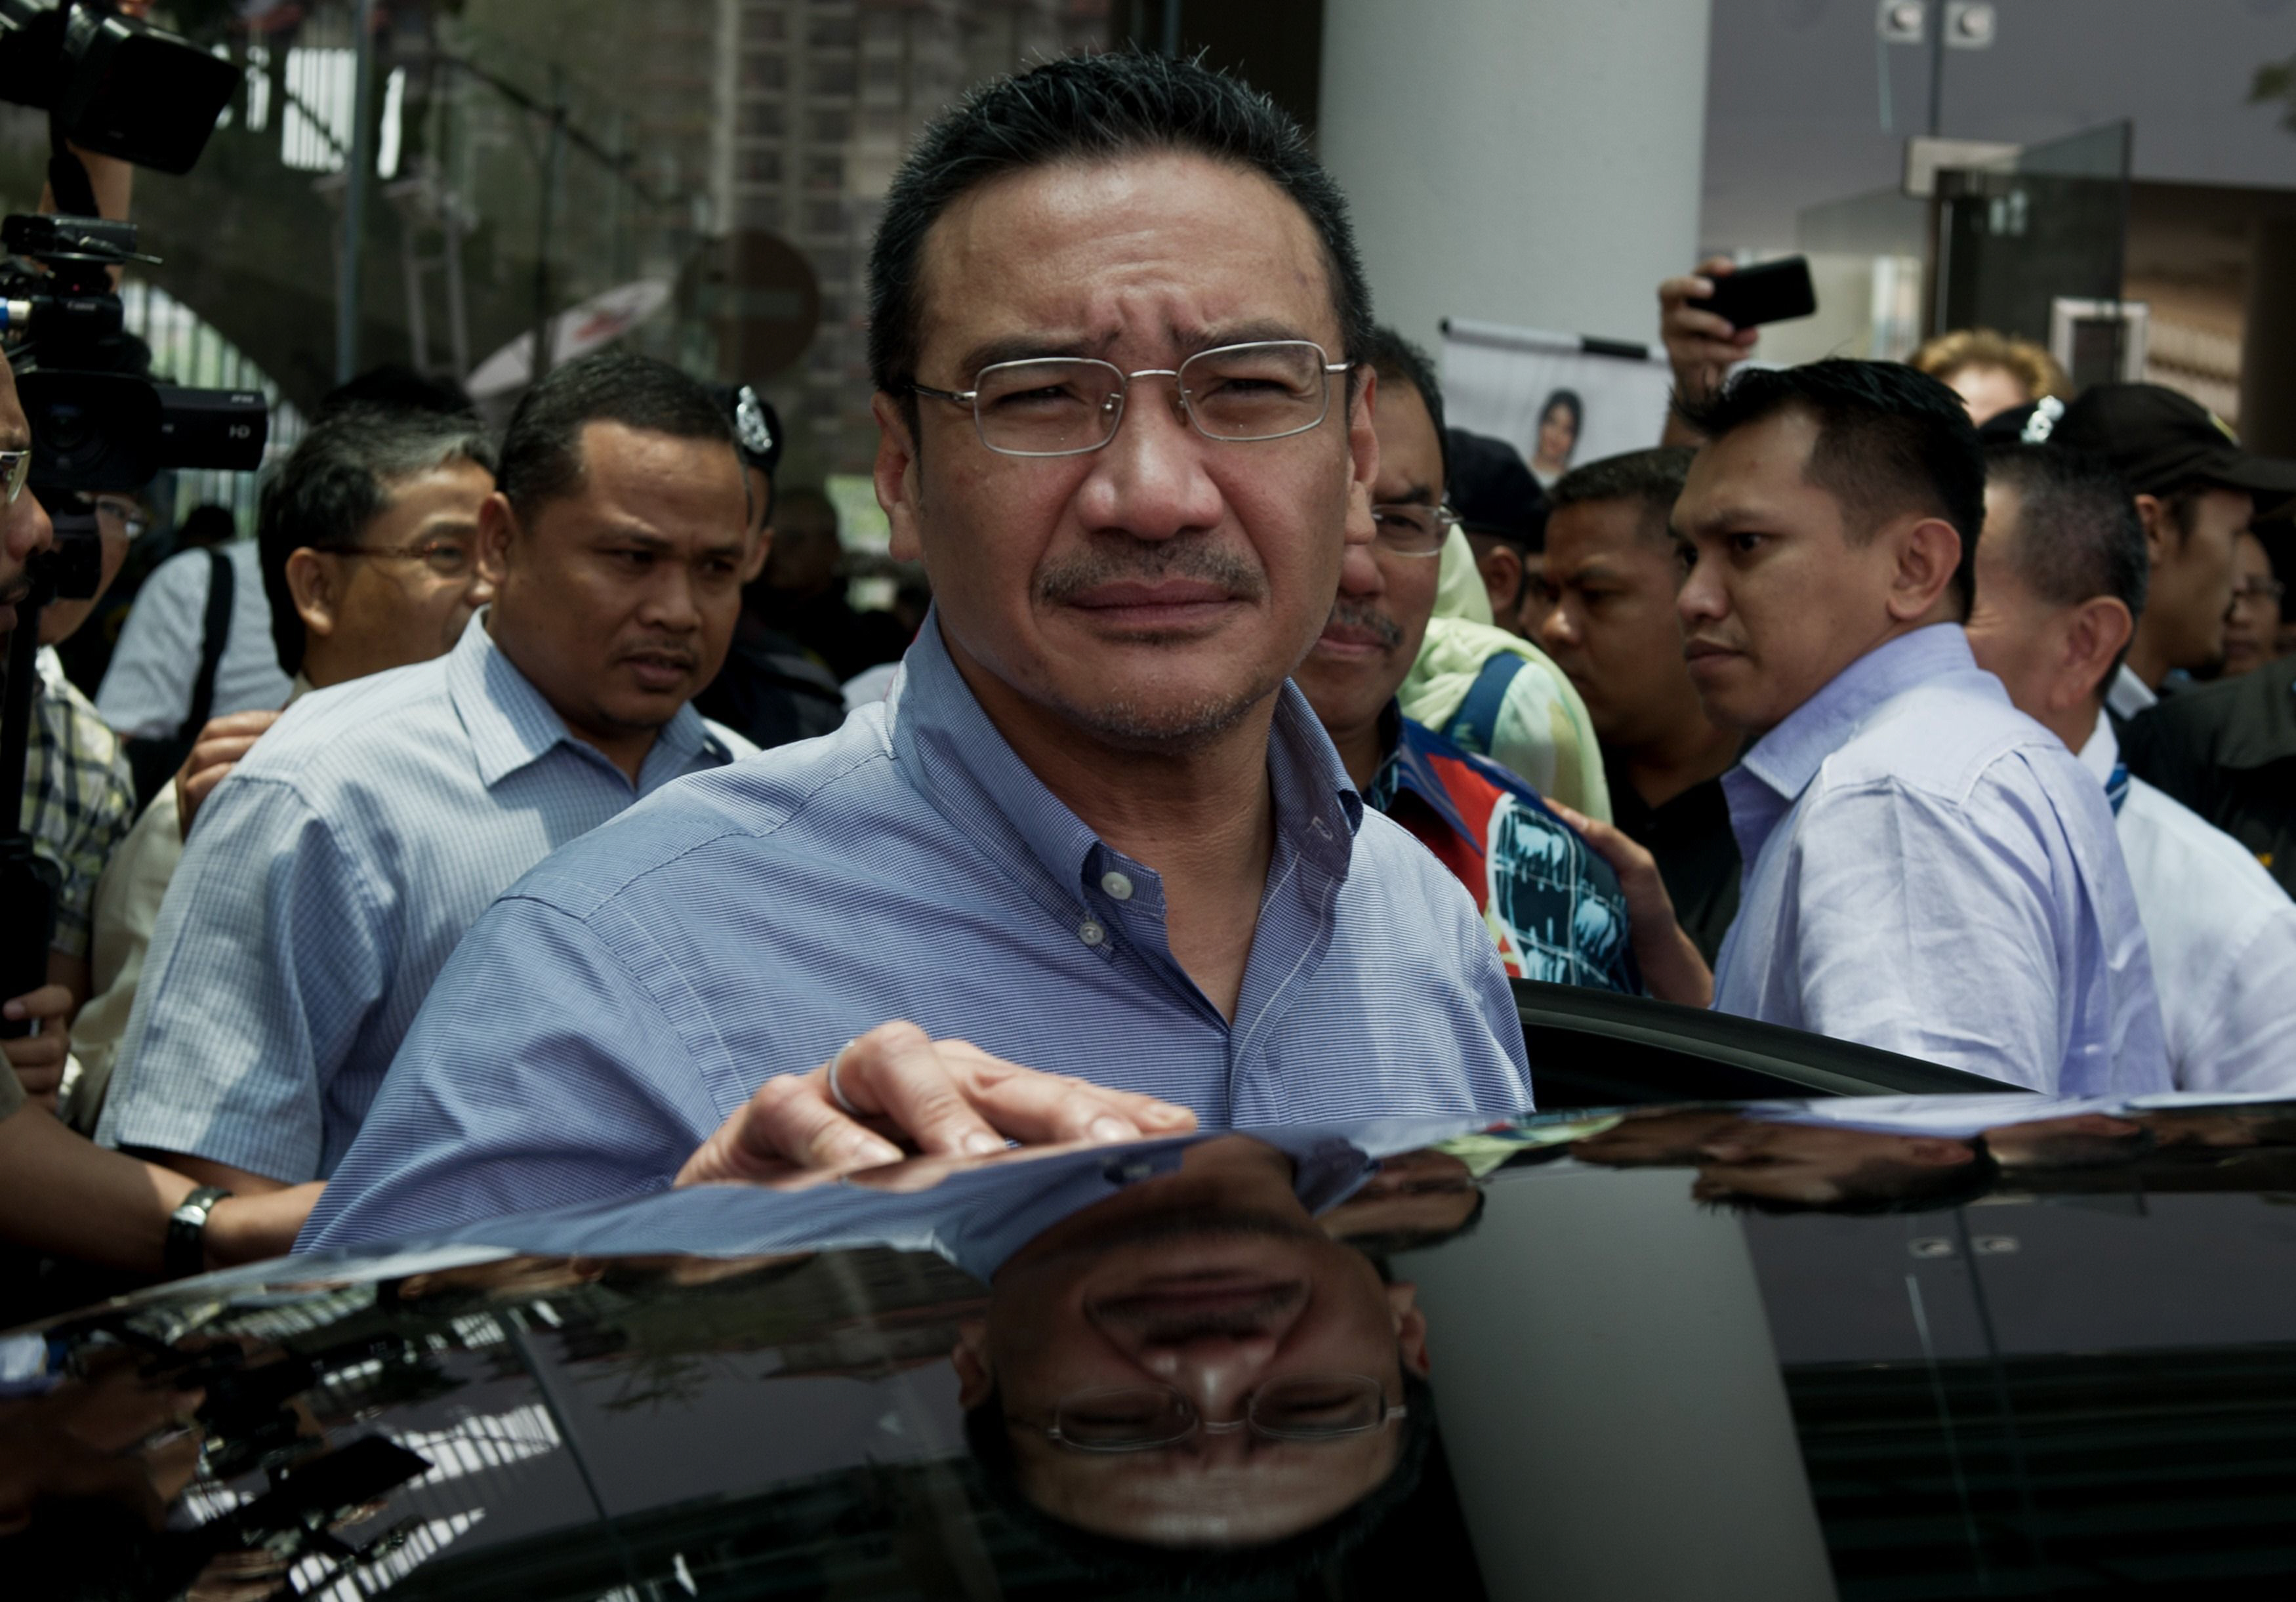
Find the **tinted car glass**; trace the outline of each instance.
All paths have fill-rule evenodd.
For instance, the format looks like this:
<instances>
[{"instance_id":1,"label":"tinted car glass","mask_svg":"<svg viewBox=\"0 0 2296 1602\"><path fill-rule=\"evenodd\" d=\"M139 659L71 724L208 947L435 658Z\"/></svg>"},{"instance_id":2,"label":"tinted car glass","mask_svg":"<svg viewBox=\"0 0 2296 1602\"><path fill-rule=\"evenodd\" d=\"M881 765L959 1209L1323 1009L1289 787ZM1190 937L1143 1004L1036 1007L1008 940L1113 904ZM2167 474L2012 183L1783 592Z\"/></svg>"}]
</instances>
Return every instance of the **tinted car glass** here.
<instances>
[{"instance_id":1,"label":"tinted car glass","mask_svg":"<svg viewBox=\"0 0 2296 1602\"><path fill-rule=\"evenodd\" d=\"M2270 1595L2296 1573L2296 1107L1937 1097L1546 1114L1484 1131L1402 1126L1204 1137L962 1163L919 1162L800 1190L711 1189L499 1221L405 1253L262 1265L92 1309L1 1345L11 1453L68 1440L144 1448L158 1506L60 1485L0 1547L0 1571L30 1595L166 1597L285 1580L298 1595L411 1598L865 1597L1891 1597ZM1303 1441L1259 1425L1309 1419L1321 1395L1334 1427Z\"/></svg>"}]
</instances>

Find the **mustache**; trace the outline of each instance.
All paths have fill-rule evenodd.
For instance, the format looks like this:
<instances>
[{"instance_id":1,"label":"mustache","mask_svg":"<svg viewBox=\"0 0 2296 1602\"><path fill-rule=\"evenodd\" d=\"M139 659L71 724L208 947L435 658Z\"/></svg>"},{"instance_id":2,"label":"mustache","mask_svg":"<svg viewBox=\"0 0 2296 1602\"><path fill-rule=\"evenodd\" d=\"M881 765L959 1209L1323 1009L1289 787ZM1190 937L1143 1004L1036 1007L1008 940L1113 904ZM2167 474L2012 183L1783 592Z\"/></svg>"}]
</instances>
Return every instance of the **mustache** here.
<instances>
[{"instance_id":1,"label":"mustache","mask_svg":"<svg viewBox=\"0 0 2296 1602\"><path fill-rule=\"evenodd\" d=\"M1063 604L1108 583L1184 579L1217 585L1240 600L1257 601L1264 597L1267 578L1258 563L1232 548L1214 543L1210 537L1189 537L1152 541L1114 535L1102 537L1091 548L1042 569L1036 578L1037 597L1045 603Z\"/></svg>"},{"instance_id":2,"label":"mustache","mask_svg":"<svg viewBox=\"0 0 2296 1602\"><path fill-rule=\"evenodd\" d=\"M1152 1298L1117 1297L1088 1303L1086 1312L1096 1325L1121 1327L1146 1343L1158 1345L1178 1344L1211 1336L1243 1339L1262 1335L1307 1298L1308 1286L1297 1281L1270 1286L1265 1294L1244 1304L1178 1311L1157 1304Z\"/></svg>"},{"instance_id":3,"label":"mustache","mask_svg":"<svg viewBox=\"0 0 2296 1602\"><path fill-rule=\"evenodd\" d=\"M1383 610L1374 606L1340 600L1334 605L1326 627L1336 626L1363 628L1374 634L1383 648L1392 650L1401 644L1403 630Z\"/></svg>"},{"instance_id":4,"label":"mustache","mask_svg":"<svg viewBox=\"0 0 2296 1602\"><path fill-rule=\"evenodd\" d=\"M690 645L676 640L652 638L637 642L618 652L616 660L627 660L642 655L668 658L689 666L697 665L699 659L698 654Z\"/></svg>"}]
</instances>

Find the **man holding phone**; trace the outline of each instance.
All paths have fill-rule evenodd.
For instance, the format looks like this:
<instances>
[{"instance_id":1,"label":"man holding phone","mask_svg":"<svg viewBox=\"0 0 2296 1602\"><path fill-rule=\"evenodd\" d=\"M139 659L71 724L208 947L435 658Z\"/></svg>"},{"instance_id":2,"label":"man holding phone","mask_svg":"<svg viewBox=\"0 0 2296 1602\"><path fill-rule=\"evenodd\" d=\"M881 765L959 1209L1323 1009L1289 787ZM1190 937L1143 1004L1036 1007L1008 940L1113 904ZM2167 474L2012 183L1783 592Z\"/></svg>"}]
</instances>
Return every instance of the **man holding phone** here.
<instances>
[{"instance_id":1,"label":"man holding phone","mask_svg":"<svg viewBox=\"0 0 2296 1602\"><path fill-rule=\"evenodd\" d=\"M1731 257L1716 256L1702 262L1695 273L1664 280L1659 287L1662 341L1675 376L1677 405L1669 410L1660 445L1695 447L1703 441L1685 416L1684 407L1702 405L1716 396L1732 368L1752 355L1760 325L1809 315L1816 308L1806 259L1796 257L1742 268Z\"/></svg>"}]
</instances>

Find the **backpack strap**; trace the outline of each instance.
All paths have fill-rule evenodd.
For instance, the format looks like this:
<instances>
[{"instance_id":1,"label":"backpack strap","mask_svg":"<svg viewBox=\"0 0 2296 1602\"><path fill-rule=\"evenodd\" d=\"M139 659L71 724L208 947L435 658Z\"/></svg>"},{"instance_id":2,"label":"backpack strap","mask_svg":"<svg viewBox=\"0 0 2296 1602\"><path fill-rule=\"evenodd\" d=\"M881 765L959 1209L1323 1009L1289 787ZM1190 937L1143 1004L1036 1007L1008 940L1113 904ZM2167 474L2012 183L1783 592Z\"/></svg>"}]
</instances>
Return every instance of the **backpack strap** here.
<instances>
[{"instance_id":1,"label":"backpack strap","mask_svg":"<svg viewBox=\"0 0 2296 1602\"><path fill-rule=\"evenodd\" d=\"M1484 663L1444 733L1447 737L1475 754L1488 757L1498 719L1507 694L1516 676L1527 664L1526 658L1512 651L1501 650Z\"/></svg>"},{"instance_id":2,"label":"backpack strap","mask_svg":"<svg viewBox=\"0 0 2296 1602\"><path fill-rule=\"evenodd\" d=\"M210 716L218 667L228 640L234 603L235 569L228 555L220 549L209 548L210 582L205 608L200 670L194 686L188 716L179 730L179 738L195 738Z\"/></svg>"}]
</instances>

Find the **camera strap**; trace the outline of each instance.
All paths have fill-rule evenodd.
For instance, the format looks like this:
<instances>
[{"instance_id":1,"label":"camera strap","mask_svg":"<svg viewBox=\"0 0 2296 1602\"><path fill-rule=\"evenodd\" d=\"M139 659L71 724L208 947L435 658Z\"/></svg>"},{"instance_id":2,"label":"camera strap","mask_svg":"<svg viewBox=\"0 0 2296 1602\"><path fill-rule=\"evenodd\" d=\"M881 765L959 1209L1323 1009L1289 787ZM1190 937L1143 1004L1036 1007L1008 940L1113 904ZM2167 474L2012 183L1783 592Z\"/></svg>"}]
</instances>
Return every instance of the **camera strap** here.
<instances>
[{"instance_id":1,"label":"camera strap","mask_svg":"<svg viewBox=\"0 0 2296 1602\"><path fill-rule=\"evenodd\" d=\"M47 172L48 182L59 215L92 218L101 215L90 177L79 155L69 145L60 117L52 112L49 120L51 152Z\"/></svg>"}]
</instances>

